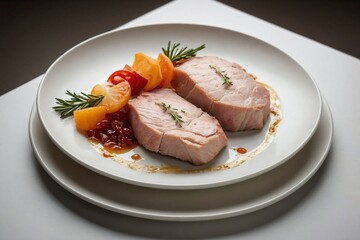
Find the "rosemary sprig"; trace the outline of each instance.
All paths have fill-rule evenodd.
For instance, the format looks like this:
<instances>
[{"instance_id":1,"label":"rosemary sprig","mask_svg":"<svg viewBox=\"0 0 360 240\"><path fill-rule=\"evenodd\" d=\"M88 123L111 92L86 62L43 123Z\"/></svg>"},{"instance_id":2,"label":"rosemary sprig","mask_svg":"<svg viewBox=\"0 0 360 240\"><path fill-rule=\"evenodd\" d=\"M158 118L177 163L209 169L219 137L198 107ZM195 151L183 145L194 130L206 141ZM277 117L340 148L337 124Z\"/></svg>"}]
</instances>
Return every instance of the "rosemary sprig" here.
<instances>
[{"instance_id":1,"label":"rosemary sprig","mask_svg":"<svg viewBox=\"0 0 360 240\"><path fill-rule=\"evenodd\" d=\"M158 105L162 108L164 112L168 113L179 127L182 127L182 123L184 123L184 122L181 115L179 115L178 110L177 108L172 108L169 104L167 105L166 103L162 102L160 103L155 103ZM185 111L181 110L179 110L183 113L185 113Z\"/></svg>"},{"instance_id":2,"label":"rosemary sprig","mask_svg":"<svg viewBox=\"0 0 360 240\"><path fill-rule=\"evenodd\" d=\"M200 46L194 49L186 47L181 47L180 49L180 43L174 43L172 44L170 40L166 49L162 48L163 53L173 62L177 62L181 60L188 59L188 58L196 56L196 53L201 50L205 48L205 44L203 44Z\"/></svg>"},{"instance_id":3,"label":"rosemary sprig","mask_svg":"<svg viewBox=\"0 0 360 240\"><path fill-rule=\"evenodd\" d=\"M225 70L221 71L218 67L211 65L208 66L213 69L216 73L222 77L224 82L223 81L223 85L226 85L227 87L233 84L232 83L232 82L230 78L227 74Z\"/></svg>"},{"instance_id":4,"label":"rosemary sprig","mask_svg":"<svg viewBox=\"0 0 360 240\"><path fill-rule=\"evenodd\" d=\"M57 106L52 107L56 112L60 113L61 118L65 118L71 116L75 110L77 110L95 106L99 104L102 100L105 97L102 95L98 95L98 96L81 92L81 94L71 93L68 89L65 93L71 97L70 100L64 100L59 98L55 98Z\"/></svg>"}]
</instances>

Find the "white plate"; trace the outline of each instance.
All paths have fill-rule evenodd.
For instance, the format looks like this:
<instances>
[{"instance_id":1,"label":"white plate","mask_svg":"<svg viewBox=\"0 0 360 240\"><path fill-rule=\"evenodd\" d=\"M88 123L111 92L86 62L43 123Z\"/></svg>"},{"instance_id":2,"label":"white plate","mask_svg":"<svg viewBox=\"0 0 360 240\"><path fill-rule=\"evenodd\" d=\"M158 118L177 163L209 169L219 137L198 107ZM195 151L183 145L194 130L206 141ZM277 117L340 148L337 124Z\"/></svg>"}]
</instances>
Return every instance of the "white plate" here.
<instances>
[{"instance_id":1,"label":"white plate","mask_svg":"<svg viewBox=\"0 0 360 240\"><path fill-rule=\"evenodd\" d=\"M167 24L138 27L107 33L93 38L80 44L67 52L54 63L46 73L39 87L37 98L37 106L40 119L48 134L55 144L69 156L81 164L99 173L124 182L148 187L174 189L196 189L220 186L245 180L270 170L284 162L299 151L309 141L317 127L320 118L321 108L321 100L319 91L315 83L302 67L287 55L276 48L262 41L240 33L218 28L206 26L177 24ZM180 42L185 46L194 47L206 42L206 49L202 50L198 55L216 55L240 63L248 71L258 76L261 80L275 89L279 97L283 119L280 123L273 143L254 158L235 168L219 171L207 171L195 174L151 173L133 170L126 166L96 153L85 137L78 133L71 118L63 120L52 109L55 103L55 97L66 98L65 91L90 92L92 86L99 82L104 82L113 71L120 69L126 64L132 64L134 54L141 51L151 56L156 56L169 40ZM230 134L228 147L221 152L212 163L202 168L212 167L233 161L237 158L233 147L243 147L251 151L264 140L266 128L262 131ZM182 169L193 169L197 167L170 158L151 153L140 147L122 156L130 162L132 153L139 153L145 159L137 163L145 166L176 165Z\"/></svg>"},{"instance_id":2,"label":"white plate","mask_svg":"<svg viewBox=\"0 0 360 240\"><path fill-rule=\"evenodd\" d=\"M280 200L292 193L306 183L320 167L328 153L332 140L333 128L331 115L328 106L324 104L319 126L310 142L296 155L282 165L263 175L238 183L222 187L196 190L169 190L146 188L124 183L93 172L71 160L50 141L36 114L36 108L34 107L30 117L29 132L32 145L40 163L51 177L62 186L74 194L87 201L104 208L117 212L133 216L152 219L184 221L219 219L247 213L263 208Z\"/></svg>"}]
</instances>

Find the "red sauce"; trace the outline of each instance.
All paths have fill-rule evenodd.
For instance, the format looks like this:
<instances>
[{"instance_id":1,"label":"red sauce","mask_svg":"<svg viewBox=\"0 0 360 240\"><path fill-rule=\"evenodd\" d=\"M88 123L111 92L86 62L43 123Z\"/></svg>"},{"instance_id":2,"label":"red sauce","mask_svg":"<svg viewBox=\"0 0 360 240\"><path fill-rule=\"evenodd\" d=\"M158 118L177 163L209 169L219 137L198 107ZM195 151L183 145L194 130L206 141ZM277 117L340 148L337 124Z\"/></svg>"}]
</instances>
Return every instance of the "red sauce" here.
<instances>
[{"instance_id":1,"label":"red sauce","mask_svg":"<svg viewBox=\"0 0 360 240\"><path fill-rule=\"evenodd\" d=\"M109 158L113 156L112 155L105 152L102 153L103 157Z\"/></svg>"},{"instance_id":2,"label":"red sauce","mask_svg":"<svg viewBox=\"0 0 360 240\"><path fill-rule=\"evenodd\" d=\"M96 128L88 131L87 134L89 140L103 145L105 150L111 153L123 153L130 150L134 148L138 145L136 140L133 134L133 131L126 114L124 111L120 110L120 111L106 115L102 121L98 123Z\"/></svg>"},{"instance_id":3,"label":"red sauce","mask_svg":"<svg viewBox=\"0 0 360 240\"><path fill-rule=\"evenodd\" d=\"M237 147L239 148L236 148L236 151L241 154L243 154L247 153L247 149L241 147Z\"/></svg>"},{"instance_id":4,"label":"red sauce","mask_svg":"<svg viewBox=\"0 0 360 240\"><path fill-rule=\"evenodd\" d=\"M133 154L131 157L132 159L136 161L141 159L142 157L138 154Z\"/></svg>"}]
</instances>

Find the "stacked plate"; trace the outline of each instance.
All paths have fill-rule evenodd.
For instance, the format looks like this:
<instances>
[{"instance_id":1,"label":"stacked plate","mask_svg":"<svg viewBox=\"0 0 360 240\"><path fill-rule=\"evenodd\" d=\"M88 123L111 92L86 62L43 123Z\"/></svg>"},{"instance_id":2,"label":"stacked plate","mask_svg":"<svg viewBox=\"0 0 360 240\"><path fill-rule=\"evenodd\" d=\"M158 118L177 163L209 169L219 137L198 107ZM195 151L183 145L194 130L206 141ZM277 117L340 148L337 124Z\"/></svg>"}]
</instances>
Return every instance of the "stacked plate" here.
<instances>
[{"instance_id":1,"label":"stacked plate","mask_svg":"<svg viewBox=\"0 0 360 240\"><path fill-rule=\"evenodd\" d=\"M238 32L206 26L181 24L165 24L139 27L106 33L88 40L71 49L58 59L47 71L39 87L36 103L30 117L29 131L32 144L39 161L49 175L65 188L76 195L98 206L121 213L139 217L164 220L187 221L217 219L243 214L263 208L284 198L306 183L322 164L330 147L333 129L330 110L322 97L316 84L300 65L280 50L260 40ZM210 163L204 166L194 166L171 158L148 152L140 146L128 152L112 158L105 157L96 150L81 133L77 131L72 118L62 119L52 108L55 103L55 98L66 98L65 91L80 92L89 92L96 83L103 82L114 71L120 69L126 64L131 64L135 52L143 52L151 56L156 56L169 40L193 47L206 43L206 48L201 51L201 55L215 55L238 63L272 89L275 95L272 100L278 109L276 126L274 115L269 119L265 127L259 131L227 133L229 140L228 146ZM140 154L143 160L135 161L130 157L134 154ZM236 152L237 147L248 149L246 154ZM178 169L175 171L164 171L164 169ZM275 129L275 134L269 135Z\"/></svg>"}]
</instances>

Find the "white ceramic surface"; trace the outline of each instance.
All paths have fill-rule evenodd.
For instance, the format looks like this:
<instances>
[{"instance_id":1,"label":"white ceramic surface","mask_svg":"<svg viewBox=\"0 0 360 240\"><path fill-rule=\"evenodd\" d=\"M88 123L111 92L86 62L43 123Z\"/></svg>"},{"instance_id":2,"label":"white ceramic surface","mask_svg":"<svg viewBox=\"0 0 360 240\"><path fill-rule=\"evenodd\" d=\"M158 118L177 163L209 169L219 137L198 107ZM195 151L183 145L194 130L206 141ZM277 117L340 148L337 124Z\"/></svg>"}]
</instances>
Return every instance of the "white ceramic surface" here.
<instances>
[{"instance_id":1,"label":"white ceramic surface","mask_svg":"<svg viewBox=\"0 0 360 240\"><path fill-rule=\"evenodd\" d=\"M185 221L204 220L224 218L247 213L263 208L280 200L292 193L308 181L319 168L325 159L331 144L333 132L333 126L331 114L327 104L324 105L319 126L313 137L304 148L287 162L269 172L248 180L226 186L214 188L193 190L170 190L147 188L124 183L93 172L73 161L62 152L51 142L39 120L34 107L30 117L29 130L30 139L34 150L40 163L52 178L69 191L85 200L104 208L121 213L144 218L175 221Z\"/></svg>"},{"instance_id":2,"label":"white ceramic surface","mask_svg":"<svg viewBox=\"0 0 360 240\"><path fill-rule=\"evenodd\" d=\"M221 186L242 181L266 172L283 163L299 151L310 140L318 125L321 111L321 97L316 84L300 65L287 55L276 48L262 41L241 33L213 27L181 24L165 24L139 27L107 33L90 39L68 51L55 62L46 73L40 85L36 101L40 120L51 140L65 153L79 163L97 172L117 180L137 185L156 188L177 189L197 189ZM65 90L89 92L94 84L104 82L113 71L120 69L126 64L131 64L135 52L143 52L151 56L156 56L169 40L180 42L185 46L194 47L206 42L206 48L198 55L216 55L241 64L247 71L256 75L263 82L273 87L279 96L283 118L272 144L260 154L238 167L229 170L219 171L212 171L194 174L147 173L132 170L96 153L85 137L78 133L71 118L63 120L52 109L55 103L55 97L66 98ZM228 147L220 153L210 166L233 160L235 152L232 148L239 146L251 150L263 141L264 131L231 134ZM188 164L173 159L148 152L140 147L123 156L129 160L132 153L138 153L146 159L140 164L151 165L177 165L181 168L194 168Z\"/></svg>"}]
</instances>

